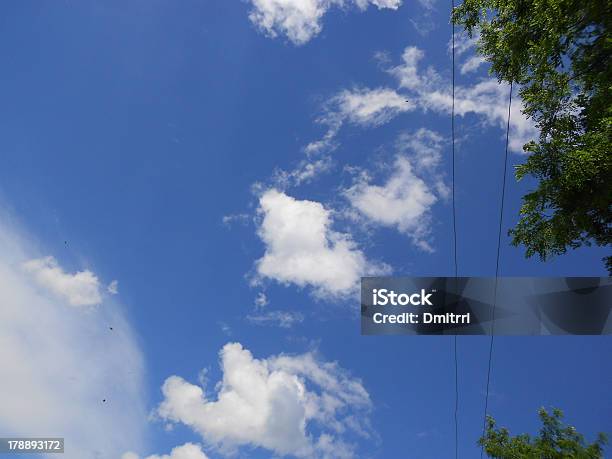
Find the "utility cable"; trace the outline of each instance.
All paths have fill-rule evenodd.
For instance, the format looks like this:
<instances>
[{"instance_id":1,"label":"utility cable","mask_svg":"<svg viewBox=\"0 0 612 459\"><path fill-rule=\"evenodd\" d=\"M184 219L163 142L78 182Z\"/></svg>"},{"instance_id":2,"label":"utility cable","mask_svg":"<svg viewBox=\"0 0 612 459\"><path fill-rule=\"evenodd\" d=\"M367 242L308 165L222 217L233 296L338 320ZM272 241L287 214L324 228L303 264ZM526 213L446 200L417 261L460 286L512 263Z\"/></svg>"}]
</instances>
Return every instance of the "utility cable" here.
<instances>
[{"instance_id":1,"label":"utility cable","mask_svg":"<svg viewBox=\"0 0 612 459\"><path fill-rule=\"evenodd\" d=\"M507 169L508 155L509 137L511 113L512 95L513 84L511 80L510 85L507 120L505 150L501 199L499 219L496 262L494 289L492 310L491 327L491 333L489 351L484 413L482 438L485 437L486 431L488 404L490 381L494 340L495 322L495 313L497 301L497 293L499 274L499 266L502 228L505 198ZM483 458L484 448L482 444L480 457Z\"/></svg>"},{"instance_id":2,"label":"utility cable","mask_svg":"<svg viewBox=\"0 0 612 459\"><path fill-rule=\"evenodd\" d=\"M453 250L454 266L455 288L454 294L456 299L458 294L457 281L458 272L457 251L456 211L455 202L455 24L452 16L455 6L454 0L451 0L452 51L452 99L451 122L452 161L452 209L453 231ZM455 438L455 459L458 459L458 412L459 402L458 379L457 335L455 331L453 342L454 363L455 377L455 399L454 416Z\"/></svg>"}]
</instances>

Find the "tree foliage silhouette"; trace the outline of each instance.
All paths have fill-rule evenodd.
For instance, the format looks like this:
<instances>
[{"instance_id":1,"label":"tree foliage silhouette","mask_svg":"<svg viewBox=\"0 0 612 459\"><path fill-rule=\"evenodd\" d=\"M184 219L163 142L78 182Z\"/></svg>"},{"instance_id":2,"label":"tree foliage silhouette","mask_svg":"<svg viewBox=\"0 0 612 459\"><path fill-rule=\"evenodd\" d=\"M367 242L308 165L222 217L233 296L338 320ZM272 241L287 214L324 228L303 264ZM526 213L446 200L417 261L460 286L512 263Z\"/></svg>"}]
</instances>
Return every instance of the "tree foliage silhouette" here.
<instances>
[{"instance_id":1,"label":"tree foliage silhouette","mask_svg":"<svg viewBox=\"0 0 612 459\"><path fill-rule=\"evenodd\" d=\"M501 81L512 82L520 86L519 93L524 103L524 113L535 122L540 131L539 138L523 146L530 154L525 162L515 169L518 181L529 175L538 181L538 187L524 196L518 224L510 231L514 245L525 245L527 258L537 254L543 260L584 245L608 246L612 244L612 65L612 37L610 33L612 18L612 4L607 0L466 0L452 12L452 20L465 28L470 36L480 32L478 50L491 64L491 72ZM603 259L612 274L612 255Z\"/></svg>"},{"instance_id":2,"label":"tree foliage silhouette","mask_svg":"<svg viewBox=\"0 0 612 459\"><path fill-rule=\"evenodd\" d=\"M606 442L605 434L600 433L596 441L590 444L586 443L583 435L577 432L574 427L566 426L562 423L563 413L556 408L550 414L542 407L538 413L543 424L537 437L532 437L526 433L512 437L506 428L496 428L496 422L491 416L487 417L487 426L485 435L478 441L489 457L499 459L603 459L603 448Z\"/></svg>"}]
</instances>

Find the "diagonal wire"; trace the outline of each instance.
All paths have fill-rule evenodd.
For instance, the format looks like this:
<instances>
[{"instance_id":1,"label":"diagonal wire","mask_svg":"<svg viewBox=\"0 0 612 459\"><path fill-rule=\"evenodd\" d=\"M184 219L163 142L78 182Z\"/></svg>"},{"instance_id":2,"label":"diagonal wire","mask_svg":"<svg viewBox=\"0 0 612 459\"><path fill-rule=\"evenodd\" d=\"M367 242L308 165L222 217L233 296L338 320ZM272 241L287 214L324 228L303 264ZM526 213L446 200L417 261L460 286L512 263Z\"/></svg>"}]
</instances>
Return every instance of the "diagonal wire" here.
<instances>
[{"instance_id":1,"label":"diagonal wire","mask_svg":"<svg viewBox=\"0 0 612 459\"><path fill-rule=\"evenodd\" d=\"M455 24L452 16L455 6L454 0L451 0L452 49L452 103L451 120L452 164L452 209L453 231L453 255L454 261L455 295L458 291L457 286L458 267L457 258L457 242L456 219L455 196ZM455 438L455 459L458 459L458 412L459 402L458 379L457 337L455 332L453 344L455 379L455 399L454 416Z\"/></svg>"},{"instance_id":2,"label":"diagonal wire","mask_svg":"<svg viewBox=\"0 0 612 459\"><path fill-rule=\"evenodd\" d=\"M454 275L456 278L458 274L457 251L457 239L456 220L455 197L455 25L451 17L452 25L452 105L451 120L452 142L452 203L453 225L453 239L454 261ZM452 0L452 11L455 7L454 0Z\"/></svg>"},{"instance_id":3,"label":"diagonal wire","mask_svg":"<svg viewBox=\"0 0 612 459\"><path fill-rule=\"evenodd\" d=\"M488 362L487 378L486 389L482 438L486 433L486 422L487 414L491 371L494 340L495 320L495 314L497 298L497 293L499 273L499 265L502 227L505 197L507 168L510 123L511 115L512 93L513 84L511 80L510 85L507 120L506 134L505 151L503 173L501 200L499 219L495 277L492 311L492 320ZM484 445L481 445L481 452L480 457L483 458Z\"/></svg>"}]
</instances>

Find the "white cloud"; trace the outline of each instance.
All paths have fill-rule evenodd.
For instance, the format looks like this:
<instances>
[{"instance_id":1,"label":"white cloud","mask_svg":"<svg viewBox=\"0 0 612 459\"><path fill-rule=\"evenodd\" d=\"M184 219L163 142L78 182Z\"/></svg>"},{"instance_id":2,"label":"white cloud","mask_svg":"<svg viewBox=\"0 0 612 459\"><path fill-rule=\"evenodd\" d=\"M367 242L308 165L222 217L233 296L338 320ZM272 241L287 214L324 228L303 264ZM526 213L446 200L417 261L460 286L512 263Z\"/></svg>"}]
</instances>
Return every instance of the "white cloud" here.
<instances>
[{"instance_id":1,"label":"white cloud","mask_svg":"<svg viewBox=\"0 0 612 459\"><path fill-rule=\"evenodd\" d=\"M480 33L476 30L471 37L464 30L454 33L455 56L459 57L476 46L480 38ZM449 54L452 53L453 42L451 38L448 40L447 47Z\"/></svg>"},{"instance_id":2,"label":"white cloud","mask_svg":"<svg viewBox=\"0 0 612 459\"><path fill-rule=\"evenodd\" d=\"M118 281L116 280L112 280L107 287L107 291L111 294L114 295L118 294Z\"/></svg>"},{"instance_id":3,"label":"white cloud","mask_svg":"<svg viewBox=\"0 0 612 459\"><path fill-rule=\"evenodd\" d=\"M260 325L277 326L281 328L292 328L295 324L303 322L304 318L303 314L296 312L273 310L265 310L269 302L267 297L264 292L259 292L255 299L255 303L254 312L246 316L246 319L253 324Z\"/></svg>"},{"instance_id":4,"label":"white cloud","mask_svg":"<svg viewBox=\"0 0 612 459\"><path fill-rule=\"evenodd\" d=\"M68 301L71 306L87 306L100 304L102 300L100 292L100 283L96 275L88 270L80 271L73 274L66 273L58 264L56 259L51 256L41 258L33 259L23 263L24 270L31 275L39 286L43 287L55 295Z\"/></svg>"},{"instance_id":5,"label":"white cloud","mask_svg":"<svg viewBox=\"0 0 612 459\"><path fill-rule=\"evenodd\" d=\"M417 0L420 5L426 10L430 10L430 11L435 9L435 5L437 0Z\"/></svg>"},{"instance_id":6,"label":"white cloud","mask_svg":"<svg viewBox=\"0 0 612 459\"><path fill-rule=\"evenodd\" d=\"M460 68L460 74L466 74L473 71L477 70L479 67L487 62L485 58L479 55L475 56L472 56L463 63Z\"/></svg>"},{"instance_id":7,"label":"white cloud","mask_svg":"<svg viewBox=\"0 0 612 459\"><path fill-rule=\"evenodd\" d=\"M387 122L399 113L412 110L416 107L414 104L396 92L387 88L365 89L361 88L350 91L346 90L342 91L332 99L331 104L335 109L328 116L334 119L339 118L345 121L345 119L354 124L365 126L377 126Z\"/></svg>"},{"instance_id":8,"label":"white cloud","mask_svg":"<svg viewBox=\"0 0 612 459\"><path fill-rule=\"evenodd\" d=\"M87 457L119 457L125 450L141 447L146 423L143 376L144 370L143 358L119 305L106 298L102 308L88 309L70 307L76 304L90 304L98 301L93 274L70 275L65 273L55 259L38 257L30 251L34 244L21 236L24 232L7 225L8 220L3 213L0 217L0 361L0 430L5 436L24 436L41 435L65 437L65 459L81 459ZM41 283L59 290L50 295L39 287ZM23 271L22 262L33 259L38 261L28 264L29 272ZM83 289L72 284L81 282L90 287ZM114 331L108 330L111 323Z\"/></svg>"},{"instance_id":9,"label":"white cloud","mask_svg":"<svg viewBox=\"0 0 612 459\"><path fill-rule=\"evenodd\" d=\"M403 63L389 70L396 77L400 86L408 91L408 96L414 98L422 109L447 114L451 113L452 101L451 87L439 75L433 68L429 67L422 73L417 66L424 56L424 52L414 47L407 47L402 55ZM455 89L455 114L461 116L472 114L478 116L486 125L496 125L505 131L507 119L507 109L509 90L509 86L505 84L499 84L495 79L484 79L473 85L457 85ZM527 119L521 112L522 102L519 97L515 97L511 108L510 140L509 149L521 153L523 144L532 139L537 137L538 133L532 121Z\"/></svg>"},{"instance_id":10,"label":"white cloud","mask_svg":"<svg viewBox=\"0 0 612 459\"><path fill-rule=\"evenodd\" d=\"M256 309L260 309L268 305L268 300L266 294L263 292L259 292L256 298L255 299L255 305Z\"/></svg>"},{"instance_id":11,"label":"white cloud","mask_svg":"<svg viewBox=\"0 0 612 459\"><path fill-rule=\"evenodd\" d=\"M386 123L401 113L410 111L415 109L415 103L393 90L386 88L367 89L362 87L350 90L344 90L336 95L326 104L323 115L316 120L329 128L323 138L308 145L305 150L308 154L332 150L334 146L334 139L343 124L347 122L356 125L368 127L375 127Z\"/></svg>"},{"instance_id":12,"label":"white cloud","mask_svg":"<svg viewBox=\"0 0 612 459\"><path fill-rule=\"evenodd\" d=\"M440 78L431 67L428 70L428 75L423 76L418 73L418 63L422 60L425 55L423 51L416 47L410 47L406 47L402 55L403 62L401 65L394 67L389 72L397 78L400 88L411 89L417 89L431 85L434 82Z\"/></svg>"},{"instance_id":13,"label":"white cloud","mask_svg":"<svg viewBox=\"0 0 612 459\"><path fill-rule=\"evenodd\" d=\"M426 13L418 17L418 19L413 18L409 18L409 22L410 22L415 30L421 37L425 37L437 28L438 24L435 23L431 16L430 11L426 11Z\"/></svg>"},{"instance_id":14,"label":"white cloud","mask_svg":"<svg viewBox=\"0 0 612 459\"><path fill-rule=\"evenodd\" d=\"M276 170L273 177L273 182L277 188L285 189L290 186L298 186L304 183L308 183L321 174L331 170L333 163L331 157L324 155L316 159L307 159L300 161L296 167L292 171L287 171L279 169Z\"/></svg>"},{"instance_id":15,"label":"white cloud","mask_svg":"<svg viewBox=\"0 0 612 459\"><path fill-rule=\"evenodd\" d=\"M496 80L488 79L471 86L460 86L456 88L455 113L460 116L471 114L479 116L488 125L496 125L505 132L508 114L508 108L509 86L504 84L498 84ZM509 149L516 152L522 152L522 146L529 141L538 137L538 132L533 122L525 117L521 112L523 105L519 97L514 97L511 109ZM423 103L435 110L441 110L449 113L452 101L448 93L437 90L429 94L428 99Z\"/></svg>"},{"instance_id":16,"label":"white cloud","mask_svg":"<svg viewBox=\"0 0 612 459\"><path fill-rule=\"evenodd\" d=\"M222 321L218 323L222 331L225 335L230 336L232 335L232 330L230 326L226 323Z\"/></svg>"},{"instance_id":17,"label":"white cloud","mask_svg":"<svg viewBox=\"0 0 612 459\"><path fill-rule=\"evenodd\" d=\"M184 423L202 436L207 443L229 453L241 446L262 447L276 454L315 458L329 458L354 457L353 449L346 439L350 433L358 435L368 430L367 416L371 406L369 395L359 380L352 378L335 363L321 362L311 353L295 356L280 355L258 360L238 342L225 345L220 353L223 378L216 386L216 399L209 399L204 388L190 383L178 376L167 377L162 389L164 398L157 411L160 417L168 421Z\"/></svg>"},{"instance_id":18,"label":"white cloud","mask_svg":"<svg viewBox=\"0 0 612 459\"><path fill-rule=\"evenodd\" d=\"M385 8L396 9L401 5L401 0L250 0L252 7L248 17L262 32L271 37L276 37L280 34L285 36L296 45L301 45L307 42L319 33L322 29L321 21L326 12L333 7L344 7L351 4L356 5L360 10L364 10L371 4L381 9Z\"/></svg>"},{"instance_id":19,"label":"white cloud","mask_svg":"<svg viewBox=\"0 0 612 459\"><path fill-rule=\"evenodd\" d=\"M424 128L419 128L416 132L412 133L405 132L400 134L397 143L397 147L400 153L405 154L410 154L413 162L417 169L429 172L440 164L441 160L441 153L445 143L444 138L437 132Z\"/></svg>"},{"instance_id":20,"label":"white cloud","mask_svg":"<svg viewBox=\"0 0 612 459\"><path fill-rule=\"evenodd\" d=\"M328 101L323 108L323 114L316 121L328 127L322 138L309 144L304 149L309 155L332 151L338 146L336 138L344 123L364 127L376 127L388 122L400 114L416 110L431 111L446 115L451 114L452 102L452 94L449 81L445 79L431 66L420 70L419 65L425 56L423 51L415 47L406 47L402 55L402 63L388 70L396 79L399 86L398 90L386 88L342 90ZM509 85L499 84L495 79L487 78L470 85L455 85L455 114L459 116L475 115L486 125L498 127L505 131L507 118L507 109ZM519 97L515 95L511 110L510 150L521 153L523 144L538 136L538 132L533 122L525 117L521 112L523 105ZM472 48L478 39L477 36L471 39L463 35L458 35L455 45L458 56L462 55ZM479 56L471 56L461 65L461 72L466 73L476 70L485 60Z\"/></svg>"},{"instance_id":21,"label":"white cloud","mask_svg":"<svg viewBox=\"0 0 612 459\"><path fill-rule=\"evenodd\" d=\"M187 443L183 445L173 448L169 455L151 455L146 457L145 459L209 459L202 450L200 446L192 443ZM140 459L139 455L129 452L122 455L120 459Z\"/></svg>"},{"instance_id":22,"label":"white cloud","mask_svg":"<svg viewBox=\"0 0 612 459\"><path fill-rule=\"evenodd\" d=\"M436 190L428 185L425 180L418 176L410 159L403 155L397 155L392 166L393 172L383 185L377 185L371 184L371 178L365 173L361 174L354 184L344 192L351 204L355 208L371 221L384 226L396 227L399 231L410 236L415 244L423 250L433 251L429 240L430 209L437 202ZM413 161L418 164L418 155Z\"/></svg>"},{"instance_id":23,"label":"white cloud","mask_svg":"<svg viewBox=\"0 0 612 459\"><path fill-rule=\"evenodd\" d=\"M477 29L470 38L466 31L457 32L454 34L455 38L455 58L460 59L466 52L474 50L480 38L480 33ZM478 54L469 53L468 57L460 65L460 73L463 75L475 71L482 65L486 63L486 59L482 56ZM448 52L451 53L453 45L452 40L449 40L448 45Z\"/></svg>"},{"instance_id":24,"label":"white cloud","mask_svg":"<svg viewBox=\"0 0 612 459\"><path fill-rule=\"evenodd\" d=\"M236 214L226 215L222 217L222 222L225 226L230 227L235 223L245 224L248 223L248 222L251 217L249 214L245 213L238 213L240 214Z\"/></svg>"},{"instance_id":25,"label":"white cloud","mask_svg":"<svg viewBox=\"0 0 612 459\"><path fill-rule=\"evenodd\" d=\"M424 223L421 218L429 207L435 202L436 198L423 180L414 173L413 167L408 159L402 156L397 156L393 166L394 171L385 184L381 186L369 184L369 177L364 177L346 191L346 195L355 207L370 218L385 225L396 225L400 231L406 232Z\"/></svg>"},{"instance_id":26,"label":"white cloud","mask_svg":"<svg viewBox=\"0 0 612 459\"><path fill-rule=\"evenodd\" d=\"M282 283L292 283L302 287L313 286L315 295L321 297L337 297L355 293L361 275L380 273L388 271L386 266L369 263L349 235L331 230L332 219L330 212L317 202L306 200L298 200L275 189L269 189L261 195L259 211L263 218L257 233L266 245L265 255L256 262L256 268L259 276L273 279Z\"/></svg>"},{"instance_id":27,"label":"white cloud","mask_svg":"<svg viewBox=\"0 0 612 459\"><path fill-rule=\"evenodd\" d=\"M417 0L423 9L421 13L413 16L409 18L409 21L413 26L419 35L425 37L437 27L437 25L433 19L431 14L436 10L435 6L436 0Z\"/></svg>"},{"instance_id":28,"label":"white cloud","mask_svg":"<svg viewBox=\"0 0 612 459\"><path fill-rule=\"evenodd\" d=\"M281 328L292 328L295 324L303 322L304 318L303 314L296 312L291 312L275 310L275 311L258 312L247 316L247 320L252 323L258 325L275 325Z\"/></svg>"}]
</instances>

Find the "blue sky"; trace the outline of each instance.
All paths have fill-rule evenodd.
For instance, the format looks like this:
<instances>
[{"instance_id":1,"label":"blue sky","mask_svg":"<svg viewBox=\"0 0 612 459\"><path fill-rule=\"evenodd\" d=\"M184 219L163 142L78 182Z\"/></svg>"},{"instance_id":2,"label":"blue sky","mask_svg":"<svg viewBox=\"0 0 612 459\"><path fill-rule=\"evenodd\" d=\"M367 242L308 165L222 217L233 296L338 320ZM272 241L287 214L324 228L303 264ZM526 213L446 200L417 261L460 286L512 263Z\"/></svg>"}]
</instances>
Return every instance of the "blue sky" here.
<instances>
[{"instance_id":1,"label":"blue sky","mask_svg":"<svg viewBox=\"0 0 612 459\"><path fill-rule=\"evenodd\" d=\"M452 339L445 337L360 337L355 284L363 274L452 275L450 183L449 43L448 5L434 1L385 0L356 2L228 0L224 1L16 2L2 4L0 18L0 104L0 241L3 359L10 361L0 371L0 432L10 435L66 436L68 457L133 458L166 453L189 442L202 446L175 451L170 459L290 457L442 458L454 455ZM607 337L501 338L496 339L489 411L513 432L536 431L539 406L563 408L569 422L587 435L612 430L610 393L612 341ZM466 37L457 37L457 167L456 180L459 274L467 276L494 275L507 90L490 79ZM484 404L488 337L459 338L460 457L476 457ZM545 263L527 259L503 237L500 274L510 276L603 276L602 250L586 247ZM509 180L504 229L516 222L521 196L535 184ZM534 132L515 98L511 136L517 146ZM182 399L205 380L204 398ZM525 158L513 147L511 166Z\"/></svg>"}]
</instances>

